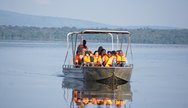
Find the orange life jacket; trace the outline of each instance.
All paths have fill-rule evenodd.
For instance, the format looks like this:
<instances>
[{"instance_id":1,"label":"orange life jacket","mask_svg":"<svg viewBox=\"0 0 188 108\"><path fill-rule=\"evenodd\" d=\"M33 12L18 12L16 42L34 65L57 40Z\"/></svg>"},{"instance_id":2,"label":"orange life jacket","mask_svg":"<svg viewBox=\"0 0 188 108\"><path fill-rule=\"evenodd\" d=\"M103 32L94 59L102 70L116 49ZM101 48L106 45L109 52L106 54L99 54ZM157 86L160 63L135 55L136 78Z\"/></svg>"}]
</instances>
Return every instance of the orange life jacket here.
<instances>
[{"instance_id":1,"label":"orange life jacket","mask_svg":"<svg viewBox=\"0 0 188 108\"><path fill-rule=\"evenodd\" d=\"M76 102L78 99L78 92L79 91L75 90L73 92L73 100Z\"/></svg>"},{"instance_id":2,"label":"orange life jacket","mask_svg":"<svg viewBox=\"0 0 188 108\"><path fill-rule=\"evenodd\" d=\"M79 59L79 55L77 54L76 53L74 60L74 64L78 64Z\"/></svg>"},{"instance_id":3,"label":"orange life jacket","mask_svg":"<svg viewBox=\"0 0 188 108\"><path fill-rule=\"evenodd\" d=\"M81 50L85 49L88 50L88 47L81 44L80 44L77 49Z\"/></svg>"},{"instance_id":4,"label":"orange life jacket","mask_svg":"<svg viewBox=\"0 0 188 108\"><path fill-rule=\"evenodd\" d=\"M82 57L80 57L81 55L76 54L74 59L74 63L75 65L79 64L80 61L82 61Z\"/></svg>"}]
</instances>

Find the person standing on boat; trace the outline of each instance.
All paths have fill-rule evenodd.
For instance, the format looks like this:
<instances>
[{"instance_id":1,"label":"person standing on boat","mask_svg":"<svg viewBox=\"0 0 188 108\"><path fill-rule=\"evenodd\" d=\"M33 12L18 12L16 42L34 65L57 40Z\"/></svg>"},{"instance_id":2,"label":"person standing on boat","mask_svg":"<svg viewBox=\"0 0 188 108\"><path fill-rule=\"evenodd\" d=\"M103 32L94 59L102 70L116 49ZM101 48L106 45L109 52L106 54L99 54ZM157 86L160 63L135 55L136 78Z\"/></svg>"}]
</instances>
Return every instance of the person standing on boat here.
<instances>
[{"instance_id":1,"label":"person standing on boat","mask_svg":"<svg viewBox=\"0 0 188 108\"><path fill-rule=\"evenodd\" d=\"M82 40L84 41L78 46L77 51L79 50L83 51L83 50L87 51L88 49L87 45L85 44L87 43L86 40Z\"/></svg>"},{"instance_id":2,"label":"person standing on boat","mask_svg":"<svg viewBox=\"0 0 188 108\"><path fill-rule=\"evenodd\" d=\"M88 49L87 45L86 44L86 40L83 40L83 42L79 44L78 48L77 46L77 51L75 57L75 61L73 62L77 65L81 65L83 62L83 58L85 54L85 53Z\"/></svg>"}]
</instances>

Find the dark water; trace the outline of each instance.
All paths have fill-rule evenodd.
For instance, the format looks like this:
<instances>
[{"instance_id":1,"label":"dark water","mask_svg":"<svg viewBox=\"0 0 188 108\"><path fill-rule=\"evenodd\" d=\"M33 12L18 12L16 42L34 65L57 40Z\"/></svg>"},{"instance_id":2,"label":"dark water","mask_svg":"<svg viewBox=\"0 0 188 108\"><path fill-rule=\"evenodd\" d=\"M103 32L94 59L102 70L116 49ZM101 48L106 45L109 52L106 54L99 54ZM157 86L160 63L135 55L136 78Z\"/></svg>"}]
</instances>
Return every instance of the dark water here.
<instances>
[{"instance_id":1,"label":"dark water","mask_svg":"<svg viewBox=\"0 0 188 108\"><path fill-rule=\"evenodd\" d=\"M66 44L62 42L0 42L0 108L62 108L83 107L84 105L72 101L73 97L72 93L76 91L80 93L79 97L85 97L103 99L111 99L112 103L115 103L115 100L123 100L123 104L121 106L111 105L102 105L93 104L90 101L84 108L156 108L188 108L188 88L187 84L188 80L188 45L145 45L139 44L133 45L133 52L134 56L133 58L134 68L130 83L118 86L113 86L91 83L85 83L81 81L73 79L60 77L62 74L62 70L61 66L63 63L66 50ZM88 48L95 48L94 44L90 44Z\"/></svg>"}]
</instances>

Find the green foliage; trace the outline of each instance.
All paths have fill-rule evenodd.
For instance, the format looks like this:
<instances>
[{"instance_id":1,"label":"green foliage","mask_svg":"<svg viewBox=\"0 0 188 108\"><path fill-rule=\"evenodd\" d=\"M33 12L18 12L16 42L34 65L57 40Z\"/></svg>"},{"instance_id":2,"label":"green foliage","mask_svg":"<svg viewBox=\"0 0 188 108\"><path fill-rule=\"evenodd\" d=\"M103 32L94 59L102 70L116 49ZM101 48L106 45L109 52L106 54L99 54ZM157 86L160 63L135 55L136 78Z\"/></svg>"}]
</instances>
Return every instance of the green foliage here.
<instances>
[{"instance_id":1,"label":"green foliage","mask_svg":"<svg viewBox=\"0 0 188 108\"><path fill-rule=\"evenodd\" d=\"M68 32L85 30L83 29L79 29L75 27L69 28L71 27L60 27L62 28L47 27L39 28L41 27L36 27L16 26L9 26L1 25L0 28L0 40L39 40L44 41L42 40L49 41L54 41L59 40L64 41L66 40L66 36ZM155 29L145 28L141 28L139 29L128 29L128 31L130 31L132 34L132 42L135 43L142 43L161 44L188 44L188 29ZM111 42L111 40L109 37L103 36L99 37L95 36L89 37L85 36L88 41L101 42L99 41L104 42L104 40L107 42ZM115 30L127 30L127 29L123 29L119 28ZM100 28L101 29L108 29L106 28ZM95 29L99 29L99 28L95 28Z\"/></svg>"},{"instance_id":2,"label":"green foliage","mask_svg":"<svg viewBox=\"0 0 188 108\"><path fill-rule=\"evenodd\" d=\"M158 29L152 29L146 28L148 29L136 29L130 30L128 31L132 32L133 36L132 42L135 43L143 43L160 44L188 44L188 29L160 29L162 30Z\"/></svg>"}]
</instances>

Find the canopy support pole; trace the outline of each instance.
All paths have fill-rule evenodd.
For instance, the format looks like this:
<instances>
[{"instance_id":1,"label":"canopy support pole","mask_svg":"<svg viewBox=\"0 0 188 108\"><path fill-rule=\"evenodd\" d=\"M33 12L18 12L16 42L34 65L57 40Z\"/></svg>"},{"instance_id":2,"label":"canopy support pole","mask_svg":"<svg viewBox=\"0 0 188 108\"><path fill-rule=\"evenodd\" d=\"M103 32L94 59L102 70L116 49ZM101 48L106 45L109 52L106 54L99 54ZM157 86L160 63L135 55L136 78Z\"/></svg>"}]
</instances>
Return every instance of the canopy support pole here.
<instances>
[{"instance_id":1,"label":"canopy support pole","mask_svg":"<svg viewBox=\"0 0 188 108\"><path fill-rule=\"evenodd\" d=\"M112 50L114 50L114 46L113 39L113 35L111 33L107 33L111 36L112 42Z\"/></svg>"},{"instance_id":2,"label":"canopy support pole","mask_svg":"<svg viewBox=\"0 0 188 108\"><path fill-rule=\"evenodd\" d=\"M119 42L119 37L117 33L116 37L117 41L116 46L116 50L118 50Z\"/></svg>"}]
</instances>

